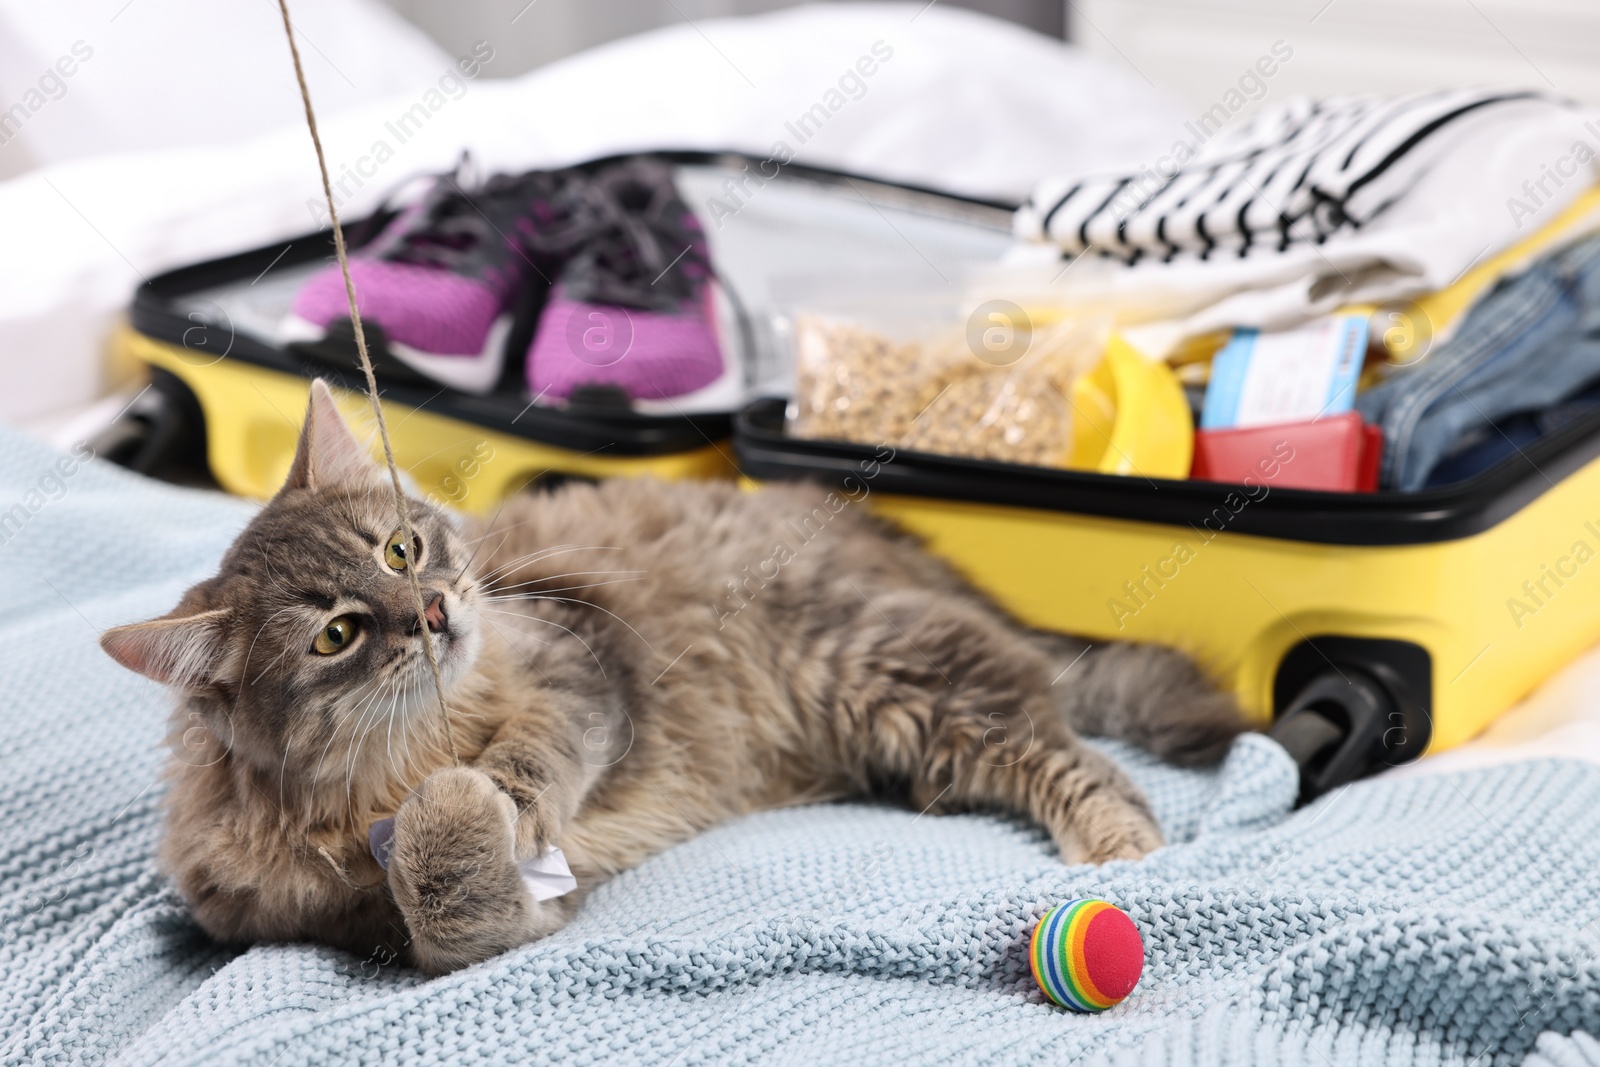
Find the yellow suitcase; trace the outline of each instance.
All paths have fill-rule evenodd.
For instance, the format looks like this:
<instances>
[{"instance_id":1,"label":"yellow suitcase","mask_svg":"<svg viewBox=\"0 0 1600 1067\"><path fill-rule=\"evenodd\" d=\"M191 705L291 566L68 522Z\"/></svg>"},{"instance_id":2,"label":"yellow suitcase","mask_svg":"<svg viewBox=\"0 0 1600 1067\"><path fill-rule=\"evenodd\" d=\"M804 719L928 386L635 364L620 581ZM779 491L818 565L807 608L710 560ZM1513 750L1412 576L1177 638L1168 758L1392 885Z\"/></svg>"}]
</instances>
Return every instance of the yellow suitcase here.
<instances>
[{"instance_id":1,"label":"yellow suitcase","mask_svg":"<svg viewBox=\"0 0 1600 1067\"><path fill-rule=\"evenodd\" d=\"M781 399L747 407L736 419L734 446L741 468L750 479L806 478L827 481L914 533L1028 624L1104 641L1158 641L1188 650L1235 694L1248 715L1283 741L1300 762L1307 797L1380 768L1466 741L1600 635L1600 537L1600 415L1569 425L1466 483L1415 493L1336 493L1175 480L1022 466L893 450L786 436Z\"/></svg>"}]
</instances>

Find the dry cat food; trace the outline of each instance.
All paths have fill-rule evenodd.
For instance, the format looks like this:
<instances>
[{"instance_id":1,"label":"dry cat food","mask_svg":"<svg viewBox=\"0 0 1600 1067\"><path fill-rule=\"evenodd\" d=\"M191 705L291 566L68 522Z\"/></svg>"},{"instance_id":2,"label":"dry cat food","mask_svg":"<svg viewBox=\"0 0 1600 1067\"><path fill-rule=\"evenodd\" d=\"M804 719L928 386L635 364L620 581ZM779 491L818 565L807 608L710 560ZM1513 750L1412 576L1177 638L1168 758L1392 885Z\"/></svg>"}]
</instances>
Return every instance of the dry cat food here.
<instances>
[{"instance_id":1,"label":"dry cat food","mask_svg":"<svg viewBox=\"0 0 1600 1067\"><path fill-rule=\"evenodd\" d=\"M1105 337L1077 319L1034 330L1021 357L1004 366L977 357L967 337L957 333L928 342L896 340L858 325L817 316L800 316L795 321L797 394L790 413L789 431L799 437L888 444L915 450L1034 465L1059 466L1066 462L1073 442L1070 393L1073 382L1099 358Z\"/></svg>"}]
</instances>

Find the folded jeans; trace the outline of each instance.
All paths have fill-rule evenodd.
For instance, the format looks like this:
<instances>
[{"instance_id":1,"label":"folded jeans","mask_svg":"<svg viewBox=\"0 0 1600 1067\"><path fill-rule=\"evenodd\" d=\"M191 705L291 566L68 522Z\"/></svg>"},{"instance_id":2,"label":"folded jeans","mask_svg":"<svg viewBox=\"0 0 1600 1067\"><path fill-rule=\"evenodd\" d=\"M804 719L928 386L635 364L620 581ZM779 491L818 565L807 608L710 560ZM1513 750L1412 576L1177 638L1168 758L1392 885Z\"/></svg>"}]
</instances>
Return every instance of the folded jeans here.
<instances>
[{"instance_id":1,"label":"folded jeans","mask_svg":"<svg viewBox=\"0 0 1600 1067\"><path fill-rule=\"evenodd\" d=\"M1365 419L1384 430L1385 448L1380 476L1381 487L1412 492L1425 486L1433 469L1465 438L1514 414L1540 410L1566 400L1600 377L1600 238L1599 234L1546 257L1521 274L1505 279L1470 310L1454 336L1424 359L1357 397L1356 408Z\"/></svg>"}]
</instances>

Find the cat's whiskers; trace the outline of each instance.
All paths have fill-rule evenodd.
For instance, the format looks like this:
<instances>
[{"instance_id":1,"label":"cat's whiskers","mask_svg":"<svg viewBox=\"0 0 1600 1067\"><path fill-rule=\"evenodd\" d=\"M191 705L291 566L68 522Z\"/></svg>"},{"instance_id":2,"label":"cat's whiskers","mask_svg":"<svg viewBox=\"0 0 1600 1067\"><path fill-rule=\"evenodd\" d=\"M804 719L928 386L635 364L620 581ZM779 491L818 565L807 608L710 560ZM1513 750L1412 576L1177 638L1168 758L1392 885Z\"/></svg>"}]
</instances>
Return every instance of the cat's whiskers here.
<instances>
[{"instance_id":1,"label":"cat's whiskers","mask_svg":"<svg viewBox=\"0 0 1600 1067\"><path fill-rule=\"evenodd\" d=\"M467 573L482 547L482 542L492 535L492 531L469 543L476 545L469 557L456 574L453 580L459 580L461 576ZM496 546L495 552L499 550L511 536L511 529L507 529L503 534L500 544Z\"/></svg>"},{"instance_id":2,"label":"cat's whiskers","mask_svg":"<svg viewBox=\"0 0 1600 1067\"><path fill-rule=\"evenodd\" d=\"M346 776L347 809L351 823L356 821L354 780L356 764L368 737L385 717L392 723L399 693L391 695L387 707L382 714L376 713L376 705L370 723L353 745Z\"/></svg>"},{"instance_id":3,"label":"cat's whiskers","mask_svg":"<svg viewBox=\"0 0 1600 1067\"><path fill-rule=\"evenodd\" d=\"M542 593L526 595L528 600L547 600L553 602L567 603L590 607L605 613L622 624L654 653L654 646L631 624L611 610L591 601L575 598L549 596Z\"/></svg>"},{"instance_id":4,"label":"cat's whiskers","mask_svg":"<svg viewBox=\"0 0 1600 1067\"><path fill-rule=\"evenodd\" d=\"M361 725L365 720L369 711L376 707L375 701L370 709L364 710L352 731L351 742L345 752L343 761L346 767L345 780L346 808L350 821L354 823L354 809L353 788L354 766L359 747L357 738L361 731Z\"/></svg>"},{"instance_id":5,"label":"cat's whiskers","mask_svg":"<svg viewBox=\"0 0 1600 1067\"><path fill-rule=\"evenodd\" d=\"M396 717L391 709L386 728L386 756L391 770L398 777L402 775L400 768L395 765L393 751L393 729Z\"/></svg>"},{"instance_id":6,"label":"cat's whiskers","mask_svg":"<svg viewBox=\"0 0 1600 1067\"><path fill-rule=\"evenodd\" d=\"M603 678L608 677L603 664L588 643L575 631L555 621L522 612L506 611L487 607L482 610L496 614L500 614L523 620L537 622L553 626L566 632L580 642L589 653L599 669Z\"/></svg>"},{"instance_id":7,"label":"cat's whiskers","mask_svg":"<svg viewBox=\"0 0 1600 1067\"><path fill-rule=\"evenodd\" d=\"M467 571L481 549L482 542L495 533L495 524L506 507L518 494L509 492L501 501L494 514L484 528L486 532L481 536L465 543L475 546L472 553L452 580L452 584L460 579ZM535 520L526 520L506 528L499 547L503 546L511 531Z\"/></svg>"},{"instance_id":8,"label":"cat's whiskers","mask_svg":"<svg viewBox=\"0 0 1600 1067\"><path fill-rule=\"evenodd\" d=\"M336 711L334 724L317 764L306 783L309 795L315 798L322 766L343 725L353 714L356 708L351 708L341 716ZM356 705L357 709L364 704L368 694L380 690L384 680L378 677L357 691L356 696L352 699L358 699L363 703ZM313 802L306 805L306 823L301 833L309 833L317 805Z\"/></svg>"},{"instance_id":9,"label":"cat's whiskers","mask_svg":"<svg viewBox=\"0 0 1600 1067\"><path fill-rule=\"evenodd\" d=\"M358 749L357 736L360 732L362 724L370 712L374 710L388 692L387 679L380 679L378 685L374 688L356 705L347 713L346 719L354 719L350 742L344 756L344 761L349 765Z\"/></svg>"},{"instance_id":10,"label":"cat's whiskers","mask_svg":"<svg viewBox=\"0 0 1600 1067\"><path fill-rule=\"evenodd\" d=\"M402 752L401 757L402 765L409 766L409 720L403 716L396 716L394 720L399 722L400 727Z\"/></svg>"},{"instance_id":11,"label":"cat's whiskers","mask_svg":"<svg viewBox=\"0 0 1600 1067\"><path fill-rule=\"evenodd\" d=\"M486 594L481 597L484 601L495 602L535 599L544 594L592 589L627 582L644 580L640 577L624 578L560 587L532 590L516 593L502 593ZM519 585L531 585L535 583L527 582Z\"/></svg>"},{"instance_id":12,"label":"cat's whiskers","mask_svg":"<svg viewBox=\"0 0 1600 1067\"><path fill-rule=\"evenodd\" d=\"M358 509L355 497L351 494L344 497L340 505L350 526L357 531L364 528L362 517Z\"/></svg>"},{"instance_id":13,"label":"cat's whiskers","mask_svg":"<svg viewBox=\"0 0 1600 1067\"><path fill-rule=\"evenodd\" d=\"M280 765L278 809L281 821L285 821L285 798L284 793L287 763L291 748L289 740L285 737L284 746L284 755Z\"/></svg>"},{"instance_id":14,"label":"cat's whiskers","mask_svg":"<svg viewBox=\"0 0 1600 1067\"><path fill-rule=\"evenodd\" d=\"M379 721L379 709L382 705L385 696L389 696L391 710L397 693L391 693L380 687L375 699L367 703L352 732L352 740L345 758L347 794L350 792L356 764L361 754L361 750L367 736ZM364 731L361 726L370 719L370 723Z\"/></svg>"},{"instance_id":15,"label":"cat's whiskers","mask_svg":"<svg viewBox=\"0 0 1600 1067\"><path fill-rule=\"evenodd\" d=\"M522 612L506 611L494 608L485 607L480 609L486 613L509 615L525 619L536 618ZM551 642L534 634L519 630L519 636L535 642L545 647L549 647ZM483 621L494 629L504 641L507 637L505 631L491 619L485 617ZM536 619L534 621L548 622L548 620Z\"/></svg>"},{"instance_id":16,"label":"cat's whiskers","mask_svg":"<svg viewBox=\"0 0 1600 1067\"><path fill-rule=\"evenodd\" d=\"M262 669L251 681L252 686L258 683L265 674L279 665L297 647L292 643L286 643L278 656L265 665Z\"/></svg>"},{"instance_id":17,"label":"cat's whiskers","mask_svg":"<svg viewBox=\"0 0 1600 1067\"><path fill-rule=\"evenodd\" d=\"M410 747L410 727L412 723L407 718L401 718L402 734L402 756L403 766L410 768L413 764L413 759Z\"/></svg>"},{"instance_id":18,"label":"cat's whiskers","mask_svg":"<svg viewBox=\"0 0 1600 1067\"><path fill-rule=\"evenodd\" d=\"M559 554L580 551L621 551L619 547L613 546L564 544L550 547L525 554L508 561L477 577L480 583L491 584L496 576L500 576L519 566L530 565Z\"/></svg>"},{"instance_id":19,"label":"cat's whiskers","mask_svg":"<svg viewBox=\"0 0 1600 1067\"><path fill-rule=\"evenodd\" d=\"M418 775L410 748L410 727L414 719L423 728L438 724L429 715L419 713L431 706L431 693L423 687L427 679L413 656L405 667L385 678L378 690L365 696L360 705L346 713L343 721L348 721L359 712L346 756L345 810L350 823L358 822L357 808L377 810L390 803L395 803ZM385 755L382 759L367 750L367 738L383 723L387 723ZM392 748L393 727L396 720L401 724L402 751L397 763ZM432 740L432 748L437 751L443 740L436 735Z\"/></svg>"},{"instance_id":20,"label":"cat's whiskers","mask_svg":"<svg viewBox=\"0 0 1600 1067\"><path fill-rule=\"evenodd\" d=\"M630 575L641 578L649 573L642 569L614 569L612 570L592 570L569 572L537 577L506 585L493 585L496 592L513 590L527 586L532 586L540 583L564 578L591 575L597 576L610 575Z\"/></svg>"},{"instance_id":21,"label":"cat's whiskers","mask_svg":"<svg viewBox=\"0 0 1600 1067\"><path fill-rule=\"evenodd\" d=\"M410 725L406 716L391 716L390 725L391 732L395 721L399 722L401 729L401 753L399 765L395 763L391 751L390 758L390 767L396 779L404 780L411 766L408 731Z\"/></svg>"},{"instance_id":22,"label":"cat's whiskers","mask_svg":"<svg viewBox=\"0 0 1600 1067\"><path fill-rule=\"evenodd\" d=\"M476 579L481 583L491 583L497 578L520 566L532 564L554 555L581 550L586 546L562 545L522 554L477 575Z\"/></svg>"},{"instance_id":23,"label":"cat's whiskers","mask_svg":"<svg viewBox=\"0 0 1600 1067\"><path fill-rule=\"evenodd\" d=\"M292 602L298 600L298 591L294 582L280 573L276 567L271 564L268 553L268 549L264 547L262 551L262 557L263 563L267 570L267 575L261 583L262 590L277 594L277 599L285 599Z\"/></svg>"},{"instance_id":24,"label":"cat's whiskers","mask_svg":"<svg viewBox=\"0 0 1600 1067\"><path fill-rule=\"evenodd\" d=\"M498 534L507 534L511 531L530 525L539 520L529 519L524 521L501 527L490 528L483 534L476 538L462 540L462 546L476 545Z\"/></svg>"},{"instance_id":25,"label":"cat's whiskers","mask_svg":"<svg viewBox=\"0 0 1600 1067\"><path fill-rule=\"evenodd\" d=\"M263 564L269 575L276 579L276 575L269 558L269 553L267 547L263 546L261 550L261 556Z\"/></svg>"},{"instance_id":26,"label":"cat's whiskers","mask_svg":"<svg viewBox=\"0 0 1600 1067\"><path fill-rule=\"evenodd\" d=\"M292 604L279 610L265 620L257 631L248 649L240 670L241 675L247 673L249 660L262 633L273 620L285 613L295 609L297 605ZM251 681L252 686L261 678L259 673L256 678ZM262 556L265 560L265 550ZM262 674L266 673L264 668Z\"/></svg>"}]
</instances>

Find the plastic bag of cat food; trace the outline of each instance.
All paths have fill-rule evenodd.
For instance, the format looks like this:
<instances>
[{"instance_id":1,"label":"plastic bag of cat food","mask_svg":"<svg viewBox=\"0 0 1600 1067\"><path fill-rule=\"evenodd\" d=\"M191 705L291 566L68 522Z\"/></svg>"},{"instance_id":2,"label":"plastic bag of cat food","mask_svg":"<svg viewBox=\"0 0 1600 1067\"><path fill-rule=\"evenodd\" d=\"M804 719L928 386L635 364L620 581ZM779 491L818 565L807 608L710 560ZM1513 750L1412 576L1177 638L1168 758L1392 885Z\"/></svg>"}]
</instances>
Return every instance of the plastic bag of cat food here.
<instances>
[{"instance_id":1,"label":"plastic bag of cat food","mask_svg":"<svg viewBox=\"0 0 1600 1067\"><path fill-rule=\"evenodd\" d=\"M925 347L915 340L899 340L847 320L812 314L800 314L793 321L796 388L788 413L788 431L795 436L872 443L902 443L909 431L921 385L933 380Z\"/></svg>"},{"instance_id":2,"label":"plastic bag of cat food","mask_svg":"<svg viewBox=\"0 0 1600 1067\"><path fill-rule=\"evenodd\" d=\"M982 301L966 318L966 328L946 327L905 339L852 321L820 315L798 315L794 321L796 392L789 414L789 432L800 437L837 439L1024 464L1059 466L1066 464L1072 444L1071 384L1099 360L1110 324L1094 314L1058 314L1043 326L1007 300Z\"/></svg>"}]
</instances>

